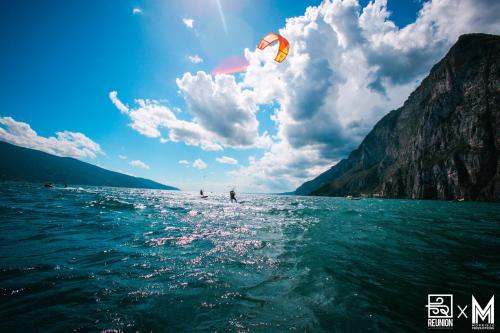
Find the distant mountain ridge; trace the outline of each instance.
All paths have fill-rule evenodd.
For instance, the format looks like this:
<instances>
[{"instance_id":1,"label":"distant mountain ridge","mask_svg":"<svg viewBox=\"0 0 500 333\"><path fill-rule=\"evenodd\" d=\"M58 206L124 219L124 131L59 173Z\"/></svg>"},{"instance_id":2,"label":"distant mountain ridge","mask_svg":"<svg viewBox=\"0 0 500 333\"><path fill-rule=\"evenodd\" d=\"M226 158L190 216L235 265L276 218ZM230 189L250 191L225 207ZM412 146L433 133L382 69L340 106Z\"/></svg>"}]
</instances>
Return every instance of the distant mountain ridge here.
<instances>
[{"instance_id":1,"label":"distant mountain ridge","mask_svg":"<svg viewBox=\"0 0 500 333\"><path fill-rule=\"evenodd\" d=\"M500 201L500 36L483 34L462 35L445 57L433 67L428 76L410 96L401 108L391 111L378 122L358 147L349 156L316 178L301 185L294 193L302 195L344 196L350 194L378 194L385 197L402 198L452 200L462 198L469 200Z\"/></svg>"},{"instance_id":2,"label":"distant mountain ridge","mask_svg":"<svg viewBox=\"0 0 500 333\"><path fill-rule=\"evenodd\" d=\"M17 146L12 144L0 141L0 181L16 181L53 183L77 185L104 186L154 189L175 190L179 190L178 188L161 184L147 179L131 176L104 169L91 164L68 157L60 157L36 150Z\"/></svg>"}]
</instances>

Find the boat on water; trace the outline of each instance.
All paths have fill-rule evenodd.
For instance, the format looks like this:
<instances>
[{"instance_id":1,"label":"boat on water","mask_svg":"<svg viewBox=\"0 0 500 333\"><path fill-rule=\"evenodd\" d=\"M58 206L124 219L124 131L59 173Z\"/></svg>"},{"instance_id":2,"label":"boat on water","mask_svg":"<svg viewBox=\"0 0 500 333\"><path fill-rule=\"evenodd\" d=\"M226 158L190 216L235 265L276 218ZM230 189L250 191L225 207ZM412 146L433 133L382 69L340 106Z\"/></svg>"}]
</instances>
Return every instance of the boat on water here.
<instances>
[{"instance_id":1,"label":"boat on water","mask_svg":"<svg viewBox=\"0 0 500 333\"><path fill-rule=\"evenodd\" d=\"M359 197L356 197L351 195L347 195L345 198L348 200L360 200L363 198Z\"/></svg>"}]
</instances>

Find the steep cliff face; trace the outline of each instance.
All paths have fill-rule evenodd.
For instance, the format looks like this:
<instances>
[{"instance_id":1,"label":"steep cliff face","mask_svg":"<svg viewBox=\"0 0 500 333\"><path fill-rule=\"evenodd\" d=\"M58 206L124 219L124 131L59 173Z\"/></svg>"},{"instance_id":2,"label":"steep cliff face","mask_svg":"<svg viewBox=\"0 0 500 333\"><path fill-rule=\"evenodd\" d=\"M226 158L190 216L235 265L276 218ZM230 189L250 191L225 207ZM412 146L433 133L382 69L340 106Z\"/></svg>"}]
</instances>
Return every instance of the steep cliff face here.
<instances>
[{"instance_id":1,"label":"steep cliff face","mask_svg":"<svg viewBox=\"0 0 500 333\"><path fill-rule=\"evenodd\" d=\"M433 67L429 75L411 95L400 109L392 111L379 121L356 150L345 159L315 179L304 184L296 190L297 194L341 196L348 194L378 193L386 197L451 200L455 199L500 201L500 36L481 34L463 35L443 59Z\"/></svg>"}]
</instances>

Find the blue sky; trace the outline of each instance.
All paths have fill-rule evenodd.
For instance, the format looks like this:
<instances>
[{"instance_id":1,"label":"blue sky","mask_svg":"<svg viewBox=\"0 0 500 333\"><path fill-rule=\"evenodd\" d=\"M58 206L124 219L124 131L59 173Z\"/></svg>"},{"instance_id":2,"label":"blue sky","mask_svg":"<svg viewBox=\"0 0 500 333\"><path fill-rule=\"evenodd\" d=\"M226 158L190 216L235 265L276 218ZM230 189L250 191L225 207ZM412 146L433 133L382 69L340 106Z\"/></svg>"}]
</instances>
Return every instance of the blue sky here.
<instances>
[{"instance_id":1,"label":"blue sky","mask_svg":"<svg viewBox=\"0 0 500 333\"><path fill-rule=\"evenodd\" d=\"M327 40L330 33L343 50L342 55L334 47L325 72L331 72L322 94L320 81L310 78L310 89L300 85L301 75L288 82L286 76L304 69L299 66L301 41L310 46L309 57L315 57L315 39L293 29L299 23L286 23L287 18L305 15L307 6L318 6L321 1L251 1L217 0L153 1L16 1L4 1L0 15L0 38L3 50L0 55L0 117L12 117L10 132L1 139L67 156L74 156L106 168L152 179L188 190L197 190L201 183L208 190L221 191L231 186L250 191L278 191L289 190L336 162L357 144L375 122L392 107L397 107L460 33L469 28L467 21L456 32L440 31L437 39L446 41L445 46L417 55L429 60L416 67L397 69L402 74L409 73L407 79L397 78L386 66L394 66L392 59L381 59L375 48L359 57L368 72L363 74L363 87L382 86L356 116L340 111L348 106L348 62L342 59L352 54L353 60L366 46L354 46L357 37L338 28L321 32ZM210 72L230 57L246 57L254 71L229 75L234 78L235 95L227 100L228 105L234 103L249 120L238 127L247 136L239 137L233 127L220 125L229 113L205 112L205 108L222 107L216 103L226 100L223 92L212 104L204 105L197 95L207 78L195 74L200 70L216 80ZM154 101L174 114L176 124L183 120L209 136L222 150L202 149L201 145L186 145L186 138L161 143L160 138L167 139L172 125L161 125L162 120L148 118L161 133L158 137L148 136L145 130L134 129L133 110L141 110L135 99ZM264 82L272 82L261 72L266 63L257 63L257 59L269 53L255 53L255 47L265 33L284 29L296 43L294 52L280 69L269 60L269 65L279 78L276 86L284 85L301 93L287 95L277 90L276 95L265 98L255 97ZM402 34L402 28L416 21L424 2L412 0L388 1L386 9L392 13L381 21L395 23L386 30ZM367 42L366 33L375 33L359 16L369 2L334 1L340 6L326 5L317 15L327 21L332 14L336 23L353 19L348 8L357 8L359 14L353 20L365 31L363 42ZM326 118L318 117L316 124L308 122L293 125L287 118L302 119L311 112L310 120L316 117L314 100L336 109L336 115L329 128L321 129ZM79 138L56 137L63 143L43 140L65 131L82 134L100 146L80 144L78 154L65 148ZM28 124L38 136L13 131L19 122ZM109 98L112 91L129 110L121 113ZM285 145L294 161L273 158ZM481 26L470 29L496 31L497 25L485 19ZM198 158L208 166L200 170L192 165ZM311 67L306 73L325 73L320 67ZM268 141L267 146L256 143L266 133ZM379 22L384 8L379 9L373 20ZM316 137L306 136L301 129L318 133ZM143 116L151 109L147 107L134 115ZM442 16L437 5L429 11ZM237 160L237 164L218 163L217 158L225 162ZM436 38L436 35L420 37L413 29L416 38ZM323 66L313 60L306 66ZM275 173L261 173L263 169L273 169ZM336 72L336 63L346 70ZM189 59L195 57L203 61L196 63ZM304 20L320 20L312 16ZM231 83L219 83L231 88ZM10 126L4 120L3 129ZM283 174L295 175L285 179ZM306 105L303 110L296 105Z\"/></svg>"}]
</instances>

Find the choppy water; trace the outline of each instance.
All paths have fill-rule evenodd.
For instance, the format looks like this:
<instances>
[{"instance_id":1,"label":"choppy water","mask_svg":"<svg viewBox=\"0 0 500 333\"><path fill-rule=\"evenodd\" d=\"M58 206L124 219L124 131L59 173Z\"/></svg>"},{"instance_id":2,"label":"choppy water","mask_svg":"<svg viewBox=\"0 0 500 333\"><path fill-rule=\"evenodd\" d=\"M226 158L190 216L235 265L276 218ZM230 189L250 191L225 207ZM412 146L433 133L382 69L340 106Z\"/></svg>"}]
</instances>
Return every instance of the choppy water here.
<instances>
[{"instance_id":1,"label":"choppy water","mask_svg":"<svg viewBox=\"0 0 500 333\"><path fill-rule=\"evenodd\" d=\"M194 193L114 188L91 188L47 189L34 185L10 183L0 189L0 328L1 332L42 331L57 332L118 330L134 332L193 331L381 331L424 331L426 326L427 293L444 292L467 295L476 292L497 293L500 280L499 250L500 246L500 205L493 204L371 199L356 201L334 198L251 195L239 195L244 204L230 204L226 195L214 194L204 201Z\"/></svg>"}]
</instances>

